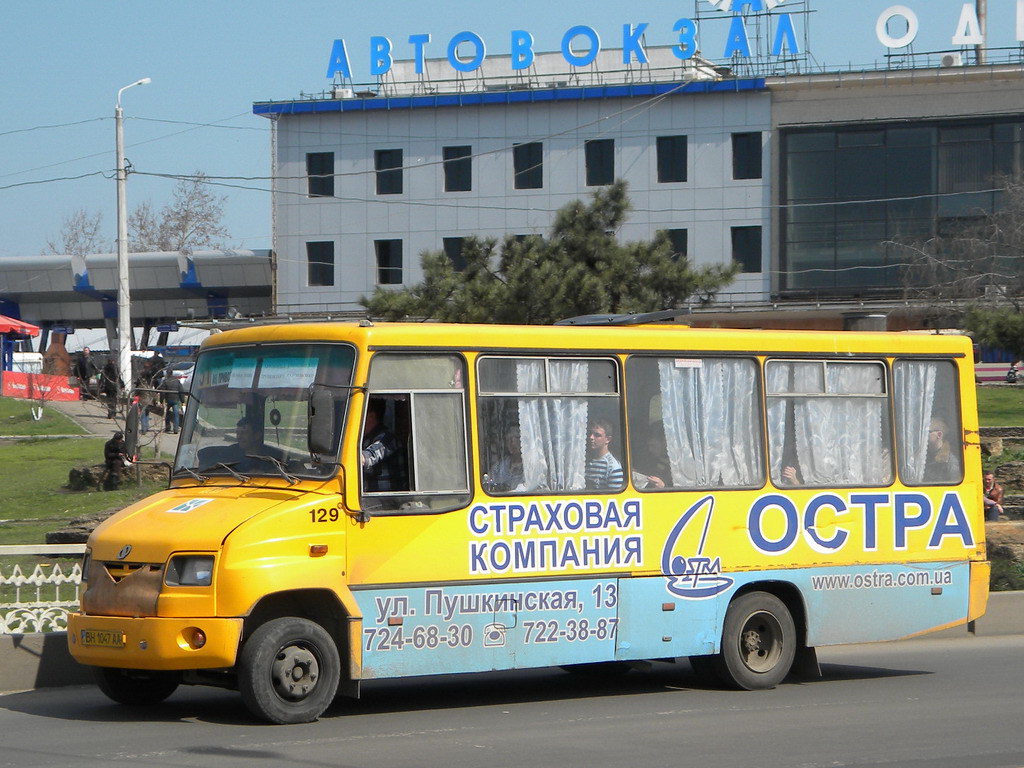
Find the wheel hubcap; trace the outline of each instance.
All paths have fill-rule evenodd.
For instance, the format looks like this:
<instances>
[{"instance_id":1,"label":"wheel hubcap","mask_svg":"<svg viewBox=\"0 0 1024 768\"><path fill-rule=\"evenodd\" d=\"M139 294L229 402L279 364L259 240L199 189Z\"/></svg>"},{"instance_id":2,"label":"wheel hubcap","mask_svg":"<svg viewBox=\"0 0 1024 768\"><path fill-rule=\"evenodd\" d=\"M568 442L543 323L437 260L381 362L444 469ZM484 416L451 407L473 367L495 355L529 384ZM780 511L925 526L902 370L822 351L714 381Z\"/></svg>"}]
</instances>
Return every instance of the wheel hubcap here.
<instances>
[{"instance_id":1,"label":"wheel hubcap","mask_svg":"<svg viewBox=\"0 0 1024 768\"><path fill-rule=\"evenodd\" d=\"M745 665L751 670L757 673L766 673L774 668L782 654L782 628L776 617L769 612L755 612L745 621L739 637L740 655Z\"/></svg>"},{"instance_id":2,"label":"wheel hubcap","mask_svg":"<svg viewBox=\"0 0 1024 768\"><path fill-rule=\"evenodd\" d=\"M319 675L319 665L316 657L309 649L295 645L289 645L279 651L272 666L271 673L272 681L276 691L283 698L294 701L303 699L312 693L316 686Z\"/></svg>"}]
</instances>

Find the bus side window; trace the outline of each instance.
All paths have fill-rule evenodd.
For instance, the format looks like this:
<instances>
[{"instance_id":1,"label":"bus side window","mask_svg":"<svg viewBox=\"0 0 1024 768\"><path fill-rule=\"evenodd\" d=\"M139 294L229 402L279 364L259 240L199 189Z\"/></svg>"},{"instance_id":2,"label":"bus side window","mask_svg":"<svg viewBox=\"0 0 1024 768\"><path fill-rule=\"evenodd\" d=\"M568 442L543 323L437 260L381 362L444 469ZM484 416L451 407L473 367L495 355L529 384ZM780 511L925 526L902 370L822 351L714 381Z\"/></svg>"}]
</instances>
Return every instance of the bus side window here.
<instances>
[{"instance_id":1,"label":"bus side window","mask_svg":"<svg viewBox=\"0 0 1024 768\"><path fill-rule=\"evenodd\" d=\"M897 442L901 480L908 485L941 484L957 484L963 479L962 431L958 404L959 400L955 365L949 361L896 360L893 368Z\"/></svg>"},{"instance_id":2,"label":"bus side window","mask_svg":"<svg viewBox=\"0 0 1024 768\"><path fill-rule=\"evenodd\" d=\"M831 360L796 361L771 360L766 363L767 413L770 470L773 483L780 487L799 485L814 487L830 487L887 485L892 482L892 457L888 397L884 364L876 361L850 362Z\"/></svg>"},{"instance_id":3,"label":"bus side window","mask_svg":"<svg viewBox=\"0 0 1024 768\"><path fill-rule=\"evenodd\" d=\"M371 361L366 410L360 448L361 500L364 509L375 513L444 511L459 508L469 502L469 486L465 418L464 363L461 357L453 354L431 354L378 352Z\"/></svg>"},{"instance_id":4,"label":"bus side window","mask_svg":"<svg viewBox=\"0 0 1024 768\"><path fill-rule=\"evenodd\" d=\"M764 483L762 435L758 366L754 359L632 356L626 367L628 386L627 406L629 420L632 479L638 490L757 487Z\"/></svg>"},{"instance_id":5,"label":"bus side window","mask_svg":"<svg viewBox=\"0 0 1024 768\"><path fill-rule=\"evenodd\" d=\"M493 356L481 358L478 364L480 459L483 489L490 494L589 492L617 492L624 487L624 459L617 363L611 359Z\"/></svg>"}]
</instances>

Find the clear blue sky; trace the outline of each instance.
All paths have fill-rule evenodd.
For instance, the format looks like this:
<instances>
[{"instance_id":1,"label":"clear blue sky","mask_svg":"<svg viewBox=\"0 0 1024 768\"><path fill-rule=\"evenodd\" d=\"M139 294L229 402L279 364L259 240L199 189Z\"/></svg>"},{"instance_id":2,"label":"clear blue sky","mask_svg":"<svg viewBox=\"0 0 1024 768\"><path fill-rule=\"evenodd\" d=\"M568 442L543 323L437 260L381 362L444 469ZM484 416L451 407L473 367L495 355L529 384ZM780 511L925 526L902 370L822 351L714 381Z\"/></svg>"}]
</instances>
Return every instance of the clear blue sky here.
<instances>
[{"instance_id":1,"label":"clear blue sky","mask_svg":"<svg viewBox=\"0 0 1024 768\"><path fill-rule=\"evenodd\" d=\"M250 113L253 101L291 98L329 86L324 76L333 39L344 37L357 81L368 81L368 41L371 35L387 35L396 43L396 58L411 58L409 34L431 33L428 57L443 56L448 38L462 30L473 30L487 41L489 53L507 53L509 30L524 29L534 34L536 51L558 50L562 34L572 25L587 24L598 30L606 47L617 47L623 24L648 22L647 41L651 46L675 43L672 27L677 18L694 16L693 0L636 4L598 0L582 3L527 0L500 2L378 0L374 2L281 0L151 0L128 2L110 0L3 0L0 15L2 38L0 98L6 109L0 125L0 186L101 172L111 175L115 166L113 110L117 89L140 78L151 77L153 82L125 93L127 157L138 171L188 174L198 169L212 176L268 176L270 172L269 122ZM56 238L63 217L78 209L101 210L112 251L115 226L115 182L98 175L82 179L0 189L0 257L42 253L48 238ZM885 51L875 38L875 19L893 0L813 0L809 49L817 63L828 68L882 61ZM270 196L266 192L222 189L231 246L265 249L271 242ZM921 27L914 51L948 49L960 14L961 0L899 0L919 14ZM1014 46L1015 0L989 0L990 46ZM129 206L149 199L157 208L168 201L174 181L131 176L128 191ZM716 59L720 47L709 27L703 40L704 54ZM205 127L175 121L223 126ZM66 127L39 127L80 122Z\"/></svg>"}]
</instances>

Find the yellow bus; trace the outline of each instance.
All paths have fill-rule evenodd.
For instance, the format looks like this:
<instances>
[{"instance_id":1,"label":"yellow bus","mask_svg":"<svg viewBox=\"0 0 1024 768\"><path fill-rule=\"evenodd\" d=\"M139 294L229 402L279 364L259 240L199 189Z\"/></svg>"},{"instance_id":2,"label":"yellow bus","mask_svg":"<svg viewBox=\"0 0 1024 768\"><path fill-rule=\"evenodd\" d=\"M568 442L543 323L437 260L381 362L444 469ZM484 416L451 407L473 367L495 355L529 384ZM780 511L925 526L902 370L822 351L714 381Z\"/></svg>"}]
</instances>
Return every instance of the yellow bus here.
<instances>
[{"instance_id":1,"label":"yellow bus","mask_svg":"<svg viewBox=\"0 0 1024 768\"><path fill-rule=\"evenodd\" d=\"M531 327L426 324L312 323L245 327L211 336L200 350L169 488L112 516L95 530L88 543L81 610L69 619L69 650L79 662L95 667L100 689L119 703L158 703L183 683L236 687L254 716L277 723L314 721L337 695L357 696L362 680L533 667L604 668L642 660L688 658L697 673L743 689L773 688L795 669L816 669L816 646L903 638L972 621L984 613L988 593L977 417L970 342L962 337L888 333L750 331L617 322Z\"/></svg>"}]
</instances>

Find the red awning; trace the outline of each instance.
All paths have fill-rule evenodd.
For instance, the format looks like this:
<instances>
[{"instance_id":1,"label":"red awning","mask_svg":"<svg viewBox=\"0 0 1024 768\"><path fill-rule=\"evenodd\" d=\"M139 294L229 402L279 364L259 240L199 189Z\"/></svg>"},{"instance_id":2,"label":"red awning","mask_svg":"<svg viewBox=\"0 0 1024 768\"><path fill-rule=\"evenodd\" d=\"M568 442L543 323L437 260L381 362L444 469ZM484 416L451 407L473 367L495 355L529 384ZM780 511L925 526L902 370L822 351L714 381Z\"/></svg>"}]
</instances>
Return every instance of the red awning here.
<instances>
[{"instance_id":1,"label":"red awning","mask_svg":"<svg viewBox=\"0 0 1024 768\"><path fill-rule=\"evenodd\" d=\"M29 323L2 315L0 315L0 334L14 334L30 336L37 336L40 332L40 328Z\"/></svg>"}]
</instances>

